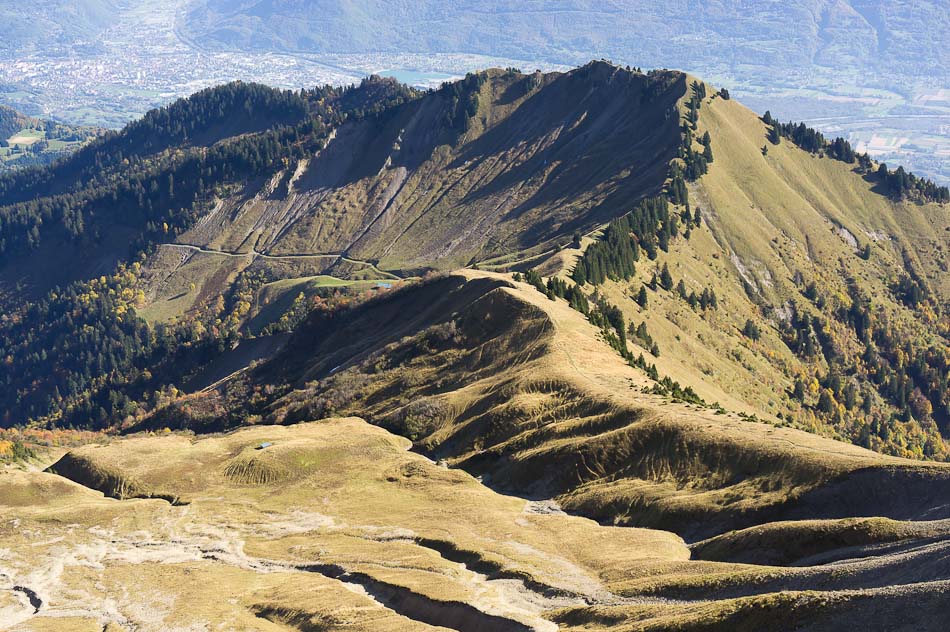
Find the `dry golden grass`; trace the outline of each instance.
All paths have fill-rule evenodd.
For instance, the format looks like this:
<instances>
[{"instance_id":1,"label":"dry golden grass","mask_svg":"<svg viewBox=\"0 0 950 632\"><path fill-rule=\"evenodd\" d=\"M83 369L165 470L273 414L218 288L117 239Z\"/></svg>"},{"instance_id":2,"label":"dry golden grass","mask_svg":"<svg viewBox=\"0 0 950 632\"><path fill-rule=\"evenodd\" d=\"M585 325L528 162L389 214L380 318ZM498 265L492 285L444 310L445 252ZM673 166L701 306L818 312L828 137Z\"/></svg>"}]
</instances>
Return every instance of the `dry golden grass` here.
<instances>
[{"instance_id":1,"label":"dry golden grass","mask_svg":"<svg viewBox=\"0 0 950 632\"><path fill-rule=\"evenodd\" d=\"M410 451L408 441L351 417L282 427L256 427L200 438L183 435L134 437L74 450L74 461L139 481L141 486L183 499L179 506L153 499L116 500L46 472L5 472L0 527L1 614L18 630L93 629L189 630L210 624L245 630L556 630L564 630L766 629L774 615L823 625L838 616L861 612L865 592L842 593L852 572L847 565L792 569L690 560L690 551L678 536L663 531L599 525L586 519L549 511L550 507L493 492L463 471L448 469ZM887 527L871 529L865 543L888 542L899 531L911 546L942 531L892 522L864 521ZM912 596L930 616L940 585L917 584ZM235 476L235 463L254 462L272 476ZM28 589L43 602L35 615L13 585ZM812 585L822 592L784 593L779 587ZM893 609L902 605L886 592L876 597ZM788 534L796 525L775 525L775 529ZM657 595L688 601L656 601ZM264 440L274 445L257 451Z\"/></svg>"},{"instance_id":2,"label":"dry golden grass","mask_svg":"<svg viewBox=\"0 0 950 632\"><path fill-rule=\"evenodd\" d=\"M950 207L893 201L875 191L875 183L854 172L854 166L807 153L784 139L778 147L766 141L766 127L757 116L738 102L712 98L702 104L697 136L710 132L715 159L706 175L690 187L691 203L702 210L705 224L688 239L673 239L669 253L661 253L656 263L641 260L636 277L625 283L606 283L604 294L622 309L629 323L645 321L661 352L658 358L649 357L661 373L695 389L705 400L777 423L780 416L808 426L812 419L790 395L796 376L828 371L823 361L804 361L792 353L780 338L777 315L793 300L807 314L816 310L803 295L795 277L814 283L832 304L850 304L847 281L852 278L871 302L878 323L884 318L920 336L920 345L944 346L933 321L898 302L890 286L905 272L904 253L934 292L936 302L945 304L950 298L946 237L950 222ZM666 263L676 283L683 278L688 291L714 290L719 300L719 309L700 314L671 292L649 292L649 308L643 309L633 300L642 285ZM858 354L862 351L853 335L832 319L831 326L845 353ZM763 333L760 341L751 341L740 332L748 318L757 323ZM872 245L868 261L858 256L852 237L859 246ZM744 289L744 283L753 289L751 297Z\"/></svg>"},{"instance_id":3,"label":"dry golden grass","mask_svg":"<svg viewBox=\"0 0 950 632\"><path fill-rule=\"evenodd\" d=\"M246 630L515 630L766 629L777 613L820 628L846 615L860 618L871 594L890 620L913 599L926 629L942 594L942 528L873 519L855 532L847 522L784 523L724 536L696 547L729 552L751 547L776 564L814 553L847 558L844 565L791 568L694 560L682 538L667 531L600 524L563 514L554 505L497 493L460 469L450 469L409 451L411 442L355 417L283 426L253 426L222 435L140 435L75 449L51 468L100 492L46 472L10 472L0 489L1 614L22 630L55 629L65 616L74 628L188 629L205 623ZM911 463L789 429L750 422L641 393L648 379L622 362L579 313L501 275L470 271L397 293L370 306L317 343L335 347L334 337L372 321L389 327L363 346L351 340L352 362L334 375L359 382L360 368L375 367L358 404L371 418L425 396L442 402L447 412L421 442L498 487L556 491L565 507L626 525L669 525L684 532L721 532L733 525L762 524L784 513L832 514L853 511L913 511L901 504L842 502L848 479L862 477L881 488L898 483L910 504L923 490L938 489L947 467ZM429 314L409 314L400 303L430 291L445 294ZM14 586L26 587L43 602L37 614ZM888 593L887 583L915 583L908 594ZM874 551L870 546L890 542L905 549ZM454 300L456 326L443 324ZM905 565L906 550L914 551L915 565Z\"/></svg>"},{"instance_id":4,"label":"dry golden grass","mask_svg":"<svg viewBox=\"0 0 950 632\"><path fill-rule=\"evenodd\" d=\"M240 380L289 380L297 389L272 404L264 420L288 425L247 427L224 435L140 435L73 450L45 473L5 469L0 484L0 619L19 630L94 629L391 630L783 630L798 626L810 629L943 629L949 586L946 522L909 522L923 518L945 518L950 466L902 460L804 432L647 394L652 380L622 361L581 314L500 273L466 271L399 291L294 338L274 364ZM720 298L721 312L704 319L668 296L652 295L646 312L624 297L640 286L608 284L604 292L633 320L647 320L663 351L657 367L710 400L770 419L787 405L782 392L799 366L772 331L751 345L735 329L759 312L737 279L745 274L763 301L779 305L797 292L791 279L799 271L840 293L842 270L867 282L869 294L898 318L910 318L889 296L884 281L899 266L901 245L917 242L919 264L942 293L948 288L937 257L924 257L949 222L943 210L888 203L838 162L810 157L784 143L761 156L765 128L738 104L717 99L702 106L701 131L709 128L717 160L692 193L709 224L661 258L696 291L711 284ZM216 247L238 250L274 245L255 225L263 218L279 223L312 204L327 213L302 217L281 248L321 250L362 226L384 198L412 209L411 226L381 221L358 246L392 267L432 256L419 234L441 234L475 179L502 172L520 159L503 152L473 172L446 144L433 147L430 162L409 175L398 167L332 187L349 169L344 143L313 159L332 172L302 166L299 181L281 194L285 174L240 206L222 207L234 230L200 235ZM511 118L521 101L490 92L505 88L488 83L471 135L476 138ZM536 251L510 247L513 233L498 233L507 251L438 250L439 265L460 265L477 256L501 267ZM237 268L205 266L196 258L175 282L194 277L211 293L225 286ZM393 125L414 142L432 112L407 110ZM870 262L858 259L836 224L863 240L878 236ZM549 255L544 270L562 275L579 252L565 249ZM366 148L366 158L383 162L393 143L381 142ZM456 172L430 189L420 183L450 163ZM360 126L346 131L348 144L371 140L373 130ZM413 444L383 427L412 436L438 463L409 450ZM386 249L401 238L419 249Z\"/></svg>"},{"instance_id":5,"label":"dry golden grass","mask_svg":"<svg viewBox=\"0 0 950 632\"><path fill-rule=\"evenodd\" d=\"M72 459L90 469L115 471L143 487L183 499L179 506L156 500L114 500L49 473L19 473L5 484L17 493L4 493L6 526L0 533L0 544L12 553L3 559L3 572L15 582L34 590L44 603L38 616L25 618L25 629L40 629L59 614L80 611L79 619L141 626L145 629L168 629L207 621L249 629L269 630L267 620L329 621L331 630L348 623L358 629L427 629L395 615L403 606L386 609L334 578L336 572L349 573L354 586L364 585L381 599L405 600L416 618L455 616L476 621L509 618L536 629L552 629L539 614L548 608L603 597L608 590L598 576L603 566L648 564L688 559L688 550L676 535L645 530L605 528L583 518L532 513L526 500L494 494L466 473L444 468L406 450L409 442L356 419L338 419L289 427L260 427L195 440L183 435L140 437L75 450ZM235 476L235 462L267 463L261 470L281 476ZM28 508L16 499L28 493L35 499ZM91 569L87 562L96 566L99 580L89 583ZM7 615L26 617L12 605ZM136 585L135 593L123 593L122 586ZM254 449L266 440L274 444L263 450Z\"/></svg>"},{"instance_id":6,"label":"dry golden grass","mask_svg":"<svg viewBox=\"0 0 950 632\"><path fill-rule=\"evenodd\" d=\"M927 510L950 481L949 467L901 460L797 430L751 421L643 392L653 383L598 339L598 331L562 300L551 301L528 285L508 281L506 275L468 271L379 302L308 337L289 343L287 353L273 364L301 377L298 389L273 405L269 420L287 423L323 414L322 402L330 402L338 412L363 416L372 422L416 438L434 455L482 476L497 487L559 499L568 509L609 523L669 529L695 539L783 517L910 516ZM879 492L863 497L858 489L877 480ZM411 305L426 305L430 311L414 312ZM913 491L898 494L905 480Z\"/></svg>"}]
</instances>

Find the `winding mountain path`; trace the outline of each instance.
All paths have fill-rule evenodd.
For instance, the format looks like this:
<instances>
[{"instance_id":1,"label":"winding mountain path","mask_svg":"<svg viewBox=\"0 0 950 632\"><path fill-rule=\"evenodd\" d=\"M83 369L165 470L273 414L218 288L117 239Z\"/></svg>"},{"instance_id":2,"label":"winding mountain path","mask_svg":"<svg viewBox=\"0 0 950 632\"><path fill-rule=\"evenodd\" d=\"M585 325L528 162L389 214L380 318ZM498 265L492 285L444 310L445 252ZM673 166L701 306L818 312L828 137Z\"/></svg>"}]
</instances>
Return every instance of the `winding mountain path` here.
<instances>
[{"instance_id":1,"label":"winding mountain path","mask_svg":"<svg viewBox=\"0 0 950 632\"><path fill-rule=\"evenodd\" d=\"M271 260L316 259L331 259L368 267L378 274L396 280L404 278L392 272L379 269L375 264L369 261L354 259L345 256L341 253L311 253L267 254L253 249L246 252L212 249L191 244L173 243L164 243L163 246L188 250L205 254L234 258L255 257Z\"/></svg>"}]
</instances>

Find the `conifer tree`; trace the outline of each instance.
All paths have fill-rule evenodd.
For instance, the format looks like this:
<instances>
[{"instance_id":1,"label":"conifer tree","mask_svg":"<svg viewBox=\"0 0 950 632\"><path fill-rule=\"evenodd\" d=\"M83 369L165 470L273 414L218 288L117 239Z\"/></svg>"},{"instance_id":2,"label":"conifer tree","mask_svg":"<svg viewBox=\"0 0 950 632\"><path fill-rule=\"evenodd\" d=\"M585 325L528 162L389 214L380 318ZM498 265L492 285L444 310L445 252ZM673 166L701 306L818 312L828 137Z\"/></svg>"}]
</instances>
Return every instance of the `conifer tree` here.
<instances>
[{"instance_id":1,"label":"conifer tree","mask_svg":"<svg viewBox=\"0 0 950 632\"><path fill-rule=\"evenodd\" d=\"M744 335L752 340L759 340L761 333L758 327L751 319L747 319L742 331Z\"/></svg>"},{"instance_id":2,"label":"conifer tree","mask_svg":"<svg viewBox=\"0 0 950 632\"><path fill-rule=\"evenodd\" d=\"M677 285L677 292L682 299L686 300L688 296L687 289L683 280L681 279Z\"/></svg>"},{"instance_id":3,"label":"conifer tree","mask_svg":"<svg viewBox=\"0 0 950 632\"><path fill-rule=\"evenodd\" d=\"M660 276L659 281L660 285L663 289L668 291L672 290L674 285L673 280L668 267L668 264L664 263Z\"/></svg>"}]
</instances>

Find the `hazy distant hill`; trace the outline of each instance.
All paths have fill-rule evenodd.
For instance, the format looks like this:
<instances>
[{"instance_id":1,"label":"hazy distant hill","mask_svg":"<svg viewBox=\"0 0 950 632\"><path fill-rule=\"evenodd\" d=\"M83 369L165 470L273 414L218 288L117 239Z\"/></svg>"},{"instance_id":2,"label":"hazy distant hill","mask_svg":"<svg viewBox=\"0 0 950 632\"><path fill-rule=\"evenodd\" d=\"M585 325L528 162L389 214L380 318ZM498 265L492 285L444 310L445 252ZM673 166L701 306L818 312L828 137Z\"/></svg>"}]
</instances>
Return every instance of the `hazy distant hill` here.
<instances>
[{"instance_id":1,"label":"hazy distant hill","mask_svg":"<svg viewBox=\"0 0 950 632\"><path fill-rule=\"evenodd\" d=\"M85 42L91 46L95 45L97 35L117 18L117 0L34 0L27 2L16 0L0 0L0 22L3 26L3 36L0 40L0 56L22 56L33 52L54 53L59 47Z\"/></svg>"},{"instance_id":2,"label":"hazy distant hill","mask_svg":"<svg viewBox=\"0 0 950 632\"><path fill-rule=\"evenodd\" d=\"M945 38L950 22L946 3L900 0L884 3L873 0L797 0L765 3L746 0L725 0L718 2L640 2L575 0L514 2L425 0L418 2L265 0L258 1L198 0L184 28L210 47L341 53L407 52L461 52L578 64L600 54L622 63L707 70L711 62L728 71L757 72L802 77L826 67L838 73L874 73L883 84L899 88L902 81L947 78L949 65Z\"/></svg>"}]
</instances>

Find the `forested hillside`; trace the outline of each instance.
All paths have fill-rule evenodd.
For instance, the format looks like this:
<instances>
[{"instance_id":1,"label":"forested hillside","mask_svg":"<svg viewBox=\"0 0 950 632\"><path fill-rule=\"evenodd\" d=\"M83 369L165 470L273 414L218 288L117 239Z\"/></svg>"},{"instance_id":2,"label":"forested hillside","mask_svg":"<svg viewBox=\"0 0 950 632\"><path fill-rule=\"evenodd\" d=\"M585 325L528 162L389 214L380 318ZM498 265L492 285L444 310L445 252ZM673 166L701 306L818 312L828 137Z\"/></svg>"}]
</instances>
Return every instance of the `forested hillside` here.
<instances>
[{"instance_id":1,"label":"forested hillside","mask_svg":"<svg viewBox=\"0 0 950 632\"><path fill-rule=\"evenodd\" d=\"M374 76L354 88L285 92L240 82L201 92L98 139L52 166L0 176L0 277L6 310L0 324L0 412L6 426L28 423L104 428L135 427L186 394L210 363L239 370L271 345L265 337L295 329L312 311L327 318L429 271L469 267L517 273L553 300L562 298L592 324L627 364L648 376L650 394L816 432L901 456L946 459L950 421L947 256L942 238L948 225L948 190L897 166L879 165L841 139L829 139L803 125L756 117L721 90L677 72L629 70L598 61L568 73L525 74L515 69L485 71L425 94ZM227 424L243 422L241 405L226 412Z\"/></svg>"},{"instance_id":2,"label":"forested hillside","mask_svg":"<svg viewBox=\"0 0 950 632\"><path fill-rule=\"evenodd\" d=\"M50 167L24 170L0 176L0 254L7 261L40 248L49 239L57 249L88 241L123 257L140 251L150 243L176 235L191 226L202 206L221 187L238 184L277 170L323 142L328 122L345 118L349 109L363 107L363 100L353 96L338 112L333 109L347 91L325 88L299 93L277 91L261 85L237 83L206 90L150 113L119 132L107 134ZM120 227L133 231L132 250L125 252L123 244L111 243L104 233ZM32 281L42 290L69 278L44 278L39 275ZM385 98L373 94L372 103Z\"/></svg>"},{"instance_id":3,"label":"forested hillside","mask_svg":"<svg viewBox=\"0 0 950 632\"><path fill-rule=\"evenodd\" d=\"M108 134L52 166L14 172L0 177L0 268L3 281L4 314L0 321L0 381L4 386L1 418L6 426L36 419L94 427L111 426L139 408L135 402L181 380L220 351L234 331L213 325L219 310L198 312L182 323L151 327L135 314L144 304L141 264L158 244L189 228L209 208L216 194L277 170L325 142L328 122L362 115L362 108L409 99L411 92L389 81L383 88L373 87L371 99L360 99L361 90L325 88L299 94L277 91L254 84L233 84L205 91L152 113L118 133ZM237 299L228 298L228 310Z\"/></svg>"},{"instance_id":4,"label":"forested hillside","mask_svg":"<svg viewBox=\"0 0 950 632\"><path fill-rule=\"evenodd\" d=\"M0 105L0 138L8 138L22 128L26 118L14 110Z\"/></svg>"}]
</instances>

